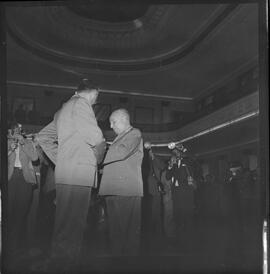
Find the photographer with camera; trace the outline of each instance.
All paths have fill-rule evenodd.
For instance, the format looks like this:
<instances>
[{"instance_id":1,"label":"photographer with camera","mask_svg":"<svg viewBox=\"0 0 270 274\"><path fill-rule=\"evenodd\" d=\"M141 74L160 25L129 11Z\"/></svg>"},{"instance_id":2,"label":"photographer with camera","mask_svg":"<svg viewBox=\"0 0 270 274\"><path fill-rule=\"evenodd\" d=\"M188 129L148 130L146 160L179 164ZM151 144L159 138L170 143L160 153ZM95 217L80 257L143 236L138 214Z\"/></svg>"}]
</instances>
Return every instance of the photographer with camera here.
<instances>
[{"instance_id":1,"label":"photographer with camera","mask_svg":"<svg viewBox=\"0 0 270 274\"><path fill-rule=\"evenodd\" d=\"M22 250L27 247L26 236L28 231L27 227L29 224L28 219L33 197L33 192L38 184L38 175L39 161L38 154L32 140L27 138L20 124L15 123L11 125L8 134L8 225L8 253L9 251L8 259L13 264L13 260L17 257L16 255L20 249Z\"/></svg>"},{"instance_id":2,"label":"photographer with camera","mask_svg":"<svg viewBox=\"0 0 270 274\"><path fill-rule=\"evenodd\" d=\"M196 175L193 161L187 154L186 150L181 144L174 147L168 147L172 149L172 155L169 161L168 168L166 174L166 179L171 180L172 184L172 194L174 213L175 222L177 227L178 233L188 232L192 225L194 220L195 206L195 201L194 197L195 191L197 187L197 183L195 179Z\"/></svg>"}]
</instances>

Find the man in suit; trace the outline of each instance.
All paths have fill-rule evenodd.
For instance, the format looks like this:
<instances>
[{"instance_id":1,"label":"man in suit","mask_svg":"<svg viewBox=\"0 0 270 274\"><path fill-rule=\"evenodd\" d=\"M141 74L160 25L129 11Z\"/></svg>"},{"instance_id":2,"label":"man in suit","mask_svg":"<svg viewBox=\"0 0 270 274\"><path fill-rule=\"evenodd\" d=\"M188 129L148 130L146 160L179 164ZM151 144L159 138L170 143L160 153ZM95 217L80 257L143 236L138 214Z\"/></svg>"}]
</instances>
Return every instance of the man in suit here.
<instances>
[{"instance_id":1,"label":"man in suit","mask_svg":"<svg viewBox=\"0 0 270 274\"><path fill-rule=\"evenodd\" d=\"M150 142L145 142L144 147L149 150L149 157L150 163L147 183L148 183L147 187L148 193L150 196L150 204L151 210L149 215L147 219L150 221L151 226L149 233L149 238L152 238L155 242L154 248L159 249L161 247L157 245L161 243L161 236L165 236L164 239L166 240L163 244L167 244L170 248L175 241L175 226L173 214L173 206L171 186L171 180L166 179L167 168L165 162L153 153Z\"/></svg>"},{"instance_id":2,"label":"man in suit","mask_svg":"<svg viewBox=\"0 0 270 274\"><path fill-rule=\"evenodd\" d=\"M8 267L15 267L16 265L15 260L19 258L18 254L20 250L23 254L32 243L33 236L35 235L35 225L37 205L34 201L34 197L39 195L39 181L38 177L39 171L39 159L37 151L32 140L27 139L23 132L20 124L15 123L11 127L9 133L13 132L8 137L8 219L8 263Z\"/></svg>"},{"instance_id":3,"label":"man in suit","mask_svg":"<svg viewBox=\"0 0 270 274\"><path fill-rule=\"evenodd\" d=\"M161 173L165 166L162 160L157 157L153 152L150 145L147 141L144 146L148 149L148 155L149 167L147 181L148 207L149 205L147 218L148 224L148 236L149 246L152 251L159 251L162 238L163 234L162 213L162 202L163 186L161 182Z\"/></svg>"},{"instance_id":4,"label":"man in suit","mask_svg":"<svg viewBox=\"0 0 270 274\"><path fill-rule=\"evenodd\" d=\"M51 256L53 261L58 262L63 266L76 264L78 261L82 245L84 231L86 226L87 216L92 188L96 186L96 179L97 163L102 159L105 149L105 144L102 132L98 126L92 107L95 103L98 96L98 89L85 79L84 79L73 96L69 99L55 115L53 121L39 133L38 140L43 150L55 165L56 205L55 221Z\"/></svg>"},{"instance_id":5,"label":"man in suit","mask_svg":"<svg viewBox=\"0 0 270 274\"><path fill-rule=\"evenodd\" d=\"M181 233L189 231L192 225L193 225L195 209L194 196L194 192L197 186L197 184L194 178L196 174L193 174L192 168L192 161L190 157L187 157L187 153L185 153L177 149L173 149L173 154L169 162L168 168L166 172L166 179L172 181L172 193L175 222L178 229Z\"/></svg>"},{"instance_id":6,"label":"man in suit","mask_svg":"<svg viewBox=\"0 0 270 274\"><path fill-rule=\"evenodd\" d=\"M112 254L120 256L125 255L137 255L139 251L140 245L141 213L141 199L143 195L143 184L141 171L141 167L143 156L143 142L141 132L130 125L130 119L128 111L124 109L118 109L111 114L110 119L110 124L117 136L109 148L104 161L104 165L103 174L100 185L99 194L105 197L107 211L110 245Z\"/></svg>"}]
</instances>

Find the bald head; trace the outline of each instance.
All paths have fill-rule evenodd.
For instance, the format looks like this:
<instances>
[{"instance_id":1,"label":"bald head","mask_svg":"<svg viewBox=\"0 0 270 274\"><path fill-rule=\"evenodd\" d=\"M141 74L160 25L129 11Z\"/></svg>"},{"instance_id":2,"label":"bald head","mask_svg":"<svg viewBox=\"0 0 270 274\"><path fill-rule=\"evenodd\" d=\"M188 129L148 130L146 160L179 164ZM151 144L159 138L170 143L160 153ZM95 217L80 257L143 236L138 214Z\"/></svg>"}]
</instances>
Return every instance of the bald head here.
<instances>
[{"instance_id":1,"label":"bald head","mask_svg":"<svg viewBox=\"0 0 270 274\"><path fill-rule=\"evenodd\" d=\"M130 116L127 110L125 109L117 109L111 114L110 119L110 125L111 127L117 135L119 135L130 127Z\"/></svg>"},{"instance_id":2,"label":"bald head","mask_svg":"<svg viewBox=\"0 0 270 274\"><path fill-rule=\"evenodd\" d=\"M118 119L125 120L129 122L130 122L130 116L127 110L125 109L118 109L114 111L113 111L110 117L116 117Z\"/></svg>"}]
</instances>

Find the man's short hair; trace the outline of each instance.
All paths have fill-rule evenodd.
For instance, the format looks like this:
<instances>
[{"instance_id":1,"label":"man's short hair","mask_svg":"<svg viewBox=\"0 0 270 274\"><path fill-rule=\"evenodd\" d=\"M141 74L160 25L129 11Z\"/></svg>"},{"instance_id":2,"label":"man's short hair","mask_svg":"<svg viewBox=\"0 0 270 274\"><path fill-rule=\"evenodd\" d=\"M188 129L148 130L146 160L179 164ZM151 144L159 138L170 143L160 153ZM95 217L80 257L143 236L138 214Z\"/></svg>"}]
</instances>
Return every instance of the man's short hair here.
<instances>
[{"instance_id":1,"label":"man's short hair","mask_svg":"<svg viewBox=\"0 0 270 274\"><path fill-rule=\"evenodd\" d=\"M82 79L79 85L78 84L77 92L79 92L79 93L84 91L87 90L91 90L96 89L94 90L99 90L99 88L95 83L91 82L88 79L84 78L86 79Z\"/></svg>"},{"instance_id":2,"label":"man's short hair","mask_svg":"<svg viewBox=\"0 0 270 274\"><path fill-rule=\"evenodd\" d=\"M129 123L130 121L130 116L128 110L127 110L123 108L119 109L118 109L114 111L113 111L110 117L115 116L116 116L126 119Z\"/></svg>"},{"instance_id":3,"label":"man's short hair","mask_svg":"<svg viewBox=\"0 0 270 274\"><path fill-rule=\"evenodd\" d=\"M8 128L8 129L15 130L13 129L21 127L23 126L19 123L15 121L11 121L10 123L9 121Z\"/></svg>"}]
</instances>

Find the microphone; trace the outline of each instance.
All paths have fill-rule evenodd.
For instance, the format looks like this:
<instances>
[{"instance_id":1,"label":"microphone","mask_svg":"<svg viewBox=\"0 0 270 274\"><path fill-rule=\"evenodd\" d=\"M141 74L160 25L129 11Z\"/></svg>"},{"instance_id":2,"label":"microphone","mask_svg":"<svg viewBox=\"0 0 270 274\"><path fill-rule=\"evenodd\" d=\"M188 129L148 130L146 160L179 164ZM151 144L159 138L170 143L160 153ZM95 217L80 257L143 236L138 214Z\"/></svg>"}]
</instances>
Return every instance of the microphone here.
<instances>
[{"instance_id":1,"label":"microphone","mask_svg":"<svg viewBox=\"0 0 270 274\"><path fill-rule=\"evenodd\" d=\"M184 147L182 143L171 142L164 146L167 146L170 150L177 149L182 152L187 152L187 148ZM157 144L152 144L148 141L144 143L144 148L147 149L151 149L153 147L161 147L161 145Z\"/></svg>"}]
</instances>

